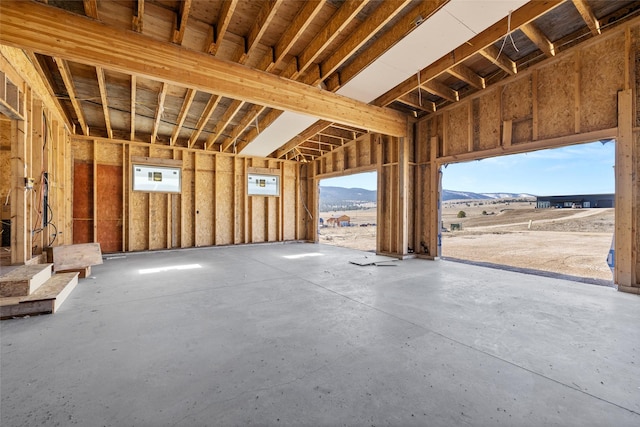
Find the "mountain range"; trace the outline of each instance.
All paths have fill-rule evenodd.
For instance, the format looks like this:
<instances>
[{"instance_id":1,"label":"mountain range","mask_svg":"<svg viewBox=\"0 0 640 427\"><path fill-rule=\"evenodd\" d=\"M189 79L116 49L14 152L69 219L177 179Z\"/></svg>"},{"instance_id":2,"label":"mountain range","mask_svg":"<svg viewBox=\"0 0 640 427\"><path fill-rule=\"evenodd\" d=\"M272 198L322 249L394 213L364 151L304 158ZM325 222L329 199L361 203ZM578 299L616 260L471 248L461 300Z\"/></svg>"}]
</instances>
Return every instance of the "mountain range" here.
<instances>
[{"instance_id":1,"label":"mountain range","mask_svg":"<svg viewBox=\"0 0 640 427\"><path fill-rule=\"evenodd\" d=\"M377 199L377 191L358 188L349 188L326 186L320 186L320 211L347 209L357 209L367 207L371 207L371 203L376 203ZM442 196L443 201L456 200L469 200L500 199L504 198L515 199L535 198L537 196L526 193L510 193L506 192L486 193L479 193L449 190L443 189Z\"/></svg>"}]
</instances>

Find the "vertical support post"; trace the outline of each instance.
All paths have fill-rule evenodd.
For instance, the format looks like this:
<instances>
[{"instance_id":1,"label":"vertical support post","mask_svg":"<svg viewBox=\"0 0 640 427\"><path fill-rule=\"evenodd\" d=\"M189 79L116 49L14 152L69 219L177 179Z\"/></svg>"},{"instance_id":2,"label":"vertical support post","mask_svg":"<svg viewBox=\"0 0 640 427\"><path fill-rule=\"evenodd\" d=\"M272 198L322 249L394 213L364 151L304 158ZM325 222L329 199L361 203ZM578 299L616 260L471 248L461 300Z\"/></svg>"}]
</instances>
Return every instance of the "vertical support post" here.
<instances>
[{"instance_id":1,"label":"vertical support post","mask_svg":"<svg viewBox=\"0 0 640 427\"><path fill-rule=\"evenodd\" d=\"M376 253L381 253L383 249L384 232L389 230L385 230L384 224L387 224L384 220L387 214L384 210L384 195L387 190L385 185L383 161L383 147L382 140L378 134L373 139L374 143L371 150L371 155L375 149L376 156L377 178L377 215L376 246Z\"/></svg>"},{"instance_id":2,"label":"vertical support post","mask_svg":"<svg viewBox=\"0 0 640 427\"><path fill-rule=\"evenodd\" d=\"M634 288L635 283L635 267L633 253L633 240L635 236L632 232L633 222L634 159L633 108L633 94L631 89L618 92L618 137L616 142L615 165L615 267L614 280L619 286L619 290L626 291L638 291L638 287Z\"/></svg>"},{"instance_id":3,"label":"vertical support post","mask_svg":"<svg viewBox=\"0 0 640 427\"><path fill-rule=\"evenodd\" d=\"M439 208L440 198L439 190L440 184L440 165L437 161L438 153L438 136L433 136L430 141L431 145L431 152L429 170L429 240L428 245L430 258L437 258L440 254L440 231L441 227L440 222Z\"/></svg>"},{"instance_id":4,"label":"vertical support post","mask_svg":"<svg viewBox=\"0 0 640 427\"><path fill-rule=\"evenodd\" d=\"M398 236L398 255L404 257L408 252L409 241L408 243L409 205L409 147L411 144L413 131L411 123L407 123L407 136L403 138L399 138L399 157L398 162L399 166L398 193L398 199L399 203L398 210L399 217L398 222L399 231Z\"/></svg>"},{"instance_id":5,"label":"vertical support post","mask_svg":"<svg viewBox=\"0 0 640 427\"><path fill-rule=\"evenodd\" d=\"M27 178L27 166L26 159L27 155L26 144L27 140L26 135L26 131L28 128L27 115L24 120L12 120L11 125L11 164L12 170L11 177L12 181L11 200L11 263L14 264L18 263L22 264L29 260L26 241L27 225L26 219L27 195L27 191L25 188L25 178Z\"/></svg>"},{"instance_id":6,"label":"vertical support post","mask_svg":"<svg viewBox=\"0 0 640 427\"><path fill-rule=\"evenodd\" d=\"M93 243L98 242L98 218L97 205L98 195L97 193L98 189L97 183L98 175L97 168L98 154L97 147L98 141L93 139L93 180L92 184L93 190Z\"/></svg>"}]
</instances>

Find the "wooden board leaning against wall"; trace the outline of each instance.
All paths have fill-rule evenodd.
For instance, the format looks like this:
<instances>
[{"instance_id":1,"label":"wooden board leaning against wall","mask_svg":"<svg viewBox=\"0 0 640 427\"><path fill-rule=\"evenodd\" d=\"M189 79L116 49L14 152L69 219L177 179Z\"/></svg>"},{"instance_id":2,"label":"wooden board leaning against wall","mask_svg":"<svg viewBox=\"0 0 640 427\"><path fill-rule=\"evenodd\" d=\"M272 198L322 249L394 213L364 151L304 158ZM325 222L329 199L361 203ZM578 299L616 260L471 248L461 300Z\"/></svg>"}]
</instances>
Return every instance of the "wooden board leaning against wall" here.
<instances>
[{"instance_id":1,"label":"wooden board leaning against wall","mask_svg":"<svg viewBox=\"0 0 640 427\"><path fill-rule=\"evenodd\" d=\"M306 220L299 205L298 193L301 185L300 166L297 162L268 159L248 158L208 151L116 140L73 137L74 204L74 243L100 242L103 252L135 251L220 245L306 240ZM132 191L132 168L134 164L140 164L180 168L182 173L180 193ZM276 175L280 182L280 196L248 196L247 191L247 178L250 173Z\"/></svg>"}]
</instances>

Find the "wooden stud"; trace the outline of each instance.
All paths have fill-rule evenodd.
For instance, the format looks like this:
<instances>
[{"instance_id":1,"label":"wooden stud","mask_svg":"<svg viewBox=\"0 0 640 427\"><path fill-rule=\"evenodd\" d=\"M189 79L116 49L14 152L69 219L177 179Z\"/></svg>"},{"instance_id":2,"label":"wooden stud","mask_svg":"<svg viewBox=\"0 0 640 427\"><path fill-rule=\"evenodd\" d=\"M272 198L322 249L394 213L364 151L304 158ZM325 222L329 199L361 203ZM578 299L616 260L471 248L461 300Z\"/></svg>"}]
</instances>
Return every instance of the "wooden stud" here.
<instances>
[{"instance_id":1,"label":"wooden stud","mask_svg":"<svg viewBox=\"0 0 640 427\"><path fill-rule=\"evenodd\" d=\"M502 147L504 148L508 148L510 147L512 143L513 121L511 120L506 120L502 122Z\"/></svg>"},{"instance_id":2,"label":"wooden stud","mask_svg":"<svg viewBox=\"0 0 640 427\"><path fill-rule=\"evenodd\" d=\"M634 114L633 109L633 93L631 89L618 92L618 133L616 141L615 184L615 264L614 280L616 284L628 287L636 287L635 272L635 266L633 254L634 241L635 235L631 231L633 227L633 205L634 181L633 177L635 168L634 161L634 144L637 144L633 131Z\"/></svg>"},{"instance_id":3,"label":"wooden stud","mask_svg":"<svg viewBox=\"0 0 640 427\"><path fill-rule=\"evenodd\" d=\"M131 128L130 135L130 140L135 142L135 133L136 125L135 127L136 107L136 103L137 79L135 75L131 75L131 104L130 108L131 112L130 117Z\"/></svg>"},{"instance_id":4,"label":"wooden stud","mask_svg":"<svg viewBox=\"0 0 640 427\"><path fill-rule=\"evenodd\" d=\"M93 191L93 215L92 219L93 223L93 243L98 242L98 211L97 207L98 193L97 179L98 179L97 167L98 159L98 150L97 148L98 142L94 139L92 144L93 152L93 160L92 164L93 168L93 178L91 183Z\"/></svg>"},{"instance_id":5,"label":"wooden stud","mask_svg":"<svg viewBox=\"0 0 640 427\"><path fill-rule=\"evenodd\" d=\"M574 57L574 124L574 133L579 134L581 130L581 72L582 58L580 50L576 50Z\"/></svg>"},{"instance_id":6,"label":"wooden stud","mask_svg":"<svg viewBox=\"0 0 640 427\"><path fill-rule=\"evenodd\" d=\"M539 137L539 116L538 87L538 70L534 70L531 77L532 105L532 140L537 141Z\"/></svg>"}]
</instances>

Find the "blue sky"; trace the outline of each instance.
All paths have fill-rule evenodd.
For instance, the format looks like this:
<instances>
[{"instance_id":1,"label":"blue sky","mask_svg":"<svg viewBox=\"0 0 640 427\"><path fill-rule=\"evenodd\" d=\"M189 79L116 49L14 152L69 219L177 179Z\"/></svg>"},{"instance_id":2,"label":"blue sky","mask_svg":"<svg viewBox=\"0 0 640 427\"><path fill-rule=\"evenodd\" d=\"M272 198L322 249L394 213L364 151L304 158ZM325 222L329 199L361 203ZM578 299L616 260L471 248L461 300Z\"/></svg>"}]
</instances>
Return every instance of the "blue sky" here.
<instances>
[{"instance_id":1,"label":"blue sky","mask_svg":"<svg viewBox=\"0 0 640 427\"><path fill-rule=\"evenodd\" d=\"M443 168L443 188L450 190L477 192L500 192L527 193L538 195L614 193L615 142L595 142L553 149L549 149L523 154L504 156L470 162L450 164ZM321 180L321 185L375 190L377 185L375 172Z\"/></svg>"}]
</instances>

